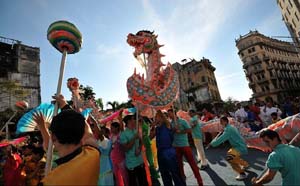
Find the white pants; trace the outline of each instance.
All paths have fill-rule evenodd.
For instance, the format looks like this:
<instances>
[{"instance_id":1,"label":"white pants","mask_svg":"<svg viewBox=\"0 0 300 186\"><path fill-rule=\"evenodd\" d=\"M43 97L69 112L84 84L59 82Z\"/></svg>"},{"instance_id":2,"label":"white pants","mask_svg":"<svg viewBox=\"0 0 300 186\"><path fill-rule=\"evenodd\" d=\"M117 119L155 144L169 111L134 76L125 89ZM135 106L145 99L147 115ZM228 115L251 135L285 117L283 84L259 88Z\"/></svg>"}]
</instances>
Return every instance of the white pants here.
<instances>
[{"instance_id":1,"label":"white pants","mask_svg":"<svg viewBox=\"0 0 300 186\"><path fill-rule=\"evenodd\" d=\"M208 163L206 159L204 149L203 144L201 139L193 139L194 141L195 146L197 150L197 154L201 161L201 166L206 166Z\"/></svg>"}]
</instances>

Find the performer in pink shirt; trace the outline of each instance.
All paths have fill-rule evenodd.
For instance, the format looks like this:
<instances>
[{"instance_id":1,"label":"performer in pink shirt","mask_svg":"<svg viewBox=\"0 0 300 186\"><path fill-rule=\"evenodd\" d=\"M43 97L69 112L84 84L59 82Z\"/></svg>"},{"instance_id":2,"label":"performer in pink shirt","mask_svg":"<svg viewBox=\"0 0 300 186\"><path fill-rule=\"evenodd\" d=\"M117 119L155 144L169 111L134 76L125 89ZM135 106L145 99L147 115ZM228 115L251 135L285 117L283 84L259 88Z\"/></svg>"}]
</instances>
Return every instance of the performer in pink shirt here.
<instances>
[{"instance_id":1,"label":"performer in pink shirt","mask_svg":"<svg viewBox=\"0 0 300 186\"><path fill-rule=\"evenodd\" d=\"M116 122L113 122L111 125L111 135L110 139L112 140L112 149L111 154L110 154L113 166L113 172L115 176L116 180L116 185L121 186L127 186L129 185L128 178L128 174L125 165L125 155L124 151L121 147L120 142L120 123Z\"/></svg>"}]
</instances>

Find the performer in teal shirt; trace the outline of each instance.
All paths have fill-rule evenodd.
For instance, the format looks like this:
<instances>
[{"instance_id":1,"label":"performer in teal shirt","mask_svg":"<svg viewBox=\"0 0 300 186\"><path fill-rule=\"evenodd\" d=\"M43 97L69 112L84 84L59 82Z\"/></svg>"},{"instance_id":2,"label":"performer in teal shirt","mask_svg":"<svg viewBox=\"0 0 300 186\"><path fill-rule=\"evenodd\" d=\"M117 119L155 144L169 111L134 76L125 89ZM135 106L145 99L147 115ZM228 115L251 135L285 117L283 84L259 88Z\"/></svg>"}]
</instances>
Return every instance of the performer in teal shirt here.
<instances>
[{"instance_id":1,"label":"performer in teal shirt","mask_svg":"<svg viewBox=\"0 0 300 186\"><path fill-rule=\"evenodd\" d=\"M199 171L196 161L193 156L191 148L189 145L187 133L191 133L191 128L186 121L182 119L177 117L173 109L169 109L168 111L168 115L171 120L172 129L174 132L174 137L173 146L174 146L176 150L176 154L179 166L180 172L182 178L186 179L184 172L183 163L183 157L185 157L191 168L199 186L204 184L203 183L202 178Z\"/></svg>"},{"instance_id":2,"label":"performer in teal shirt","mask_svg":"<svg viewBox=\"0 0 300 186\"><path fill-rule=\"evenodd\" d=\"M195 146L197 150L197 153L198 157L201 161L201 165L200 169L204 169L208 167L208 163L206 159L204 150L203 145L202 137L201 124L199 119L198 118L195 110L190 110L189 112L190 118L191 116L190 123L192 130L192 135Z\"/></svg>"},{"instance_id":3,"label":"performer in teal shirt","mask_svg":"<svg viewBox=\"0 0 300 186\"><path fill-rule=\"evenodd\" d=\"M148 185L146 174L145 167L141 152L142 142L135 127L136 125L136 116L134 115L128 115L123 118L123 120L126 126L125 130L121 132L120 138L120 142L123 147L125 151L125 159L126 165L128 172L129 184L130 186L141 185Z\"/></svg>"},{"instance_id":4,"label":"performer in teal shirt","mask_svg":"<svg viewBox=\"0 0 300 186\"><path fill-rule=\"evenodd\" d=\"M228 140L231 146L232 146L227 153L226 160L229 162L233 169L235 171L239 174L236 178L236 180L243 180L247 178L246 174L244 170L245 169L249 167L249 166L248 162L247 162L240 157L241 155L246 154L248 153L247 146L243 138L240 134L239 132L234 126L230 125L227 117L221 117L220 121L221 125L225 128L222 134L217 136L210 144L209 146L215 147Z\"/></svg>"},{"instance_id":5,"label":"performer in teal shirt","mask_svg":"<svg viewBox=\"0 0 300 186\"><path fill-rule=\"evenodd\" d=\"M259 178L253 178L251 182L255 185L260 185L272 181L275 176L277 171L281 172L282 180L282 186L300 185L300 176L299 172L300 162L300 149L292 145L282 144L279 136L277 132L268 129L261 132L260 136L263 140L273 151L269 156L266 163L267 169L265 173Z\"/></svg>"}]
</instances>

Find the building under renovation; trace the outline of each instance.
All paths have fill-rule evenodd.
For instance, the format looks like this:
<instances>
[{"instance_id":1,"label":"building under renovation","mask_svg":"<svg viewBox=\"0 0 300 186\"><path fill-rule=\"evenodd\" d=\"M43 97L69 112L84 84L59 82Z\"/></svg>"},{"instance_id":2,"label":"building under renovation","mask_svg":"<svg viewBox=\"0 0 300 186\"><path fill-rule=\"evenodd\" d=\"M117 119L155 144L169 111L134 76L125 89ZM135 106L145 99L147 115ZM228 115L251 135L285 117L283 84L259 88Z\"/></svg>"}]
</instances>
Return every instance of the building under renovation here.
<instances>
[{"instance_id":1,"label":"building under renovation","mask_svg":"<svg viewBox=\"0 0 300 186\"><path fill-rule=\"evenodd\" d=\"M179 97L177 103L179 108L186 110L194 108L197 103L213 103L221 101L220 95L214 73L215 69L211 64L209 59L204 58L199 61L192 59L188 61L184 59L179 63L177 62L172 65L174 69L178 73L180 84L180 90Z\"/></svg>"},{"instance_id":2,"label":"building under renovation","mask_svg":"<svg viewBox=\"0 0 300 186\"><path fill-rule=\"evenodd\" d=\"M39 105L41 101L40 76L40 48L34 47L24 45L19 41L12 39L0 37L0 86L0 111L3 111L9 108L14 109L15 102L18 101L24 100L28 102L31 108L35 107Z\"/></svg>"},{"instance_id":3,"label":"building under renovation","mask_svg":"<svg viewBox=\"0 0 300 186\"><path fill-rule=\"evenodd\" d=\"M253 92L253 98L263 101L268 97L272 97L273 101L283 102L288 97L295 97L300 95L300 58L298 48L292 43L282 41L265 36L257 31L251 31L247 34L239 37L236 41L236 45L238 49L238 53L243 64L244 72L249 83L249 87Z\"/></svg>"}]
</instances>

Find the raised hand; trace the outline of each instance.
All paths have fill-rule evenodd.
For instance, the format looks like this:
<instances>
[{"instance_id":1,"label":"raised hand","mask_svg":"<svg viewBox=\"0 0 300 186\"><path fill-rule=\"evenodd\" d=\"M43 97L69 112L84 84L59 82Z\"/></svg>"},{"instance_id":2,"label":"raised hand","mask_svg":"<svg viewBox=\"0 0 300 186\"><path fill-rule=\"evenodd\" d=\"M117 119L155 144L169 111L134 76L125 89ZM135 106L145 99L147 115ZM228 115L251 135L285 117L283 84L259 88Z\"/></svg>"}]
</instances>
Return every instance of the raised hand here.
<instances>
[{"instance_id":1,"label":"raised hand","mask_svg":"<svg viewBox=\"0 0 300 186\"><path fill-rule=\"evenodd\" d=\"M50 140L50 135L48 130L47 121L46 123L45 118L41 112L38 112L34 114L33 117L37 124L38 128L40 131L42 135L43 141L43 148L46 150L48 146L49 138Z\"/></svg>"},{"instance_id":2,"label":"raised hand","mask_svg":"<svg viewBox=\"0 0 300 186\"><path fill-rule=\"evenodd\" d=\"M46 129L46 120L42 113L41 112L37 112L33 114L33 118L35 122L36 122L39 129L39 130Z\"/></svg>"},{"instance_id":3,"label":"raised hand","mask_svg":"<svg viewBox=\"0 0 300 186\"><path fill-rule=\"evenodd\" d=\"M60 95L55 95L51 97L53 98L55 102L57 102L59 108L63 108L66 104L67 106L67 103L63 95L59 94Z\"/></svg>"}]
</instances>

